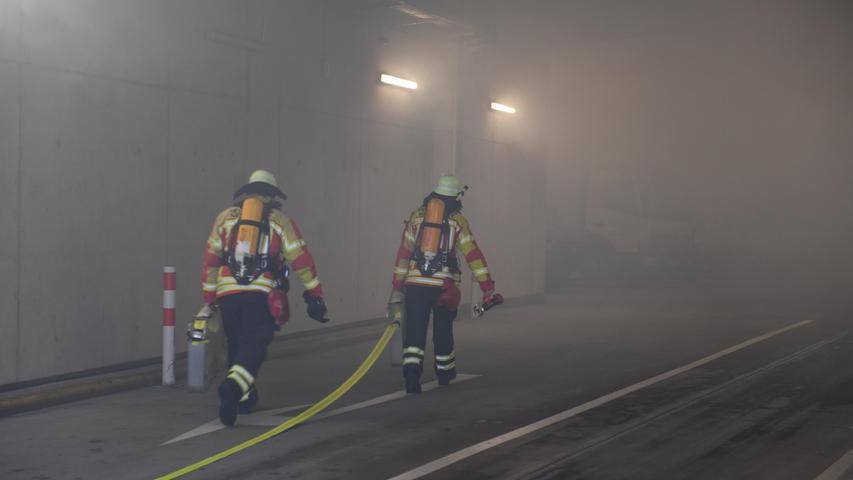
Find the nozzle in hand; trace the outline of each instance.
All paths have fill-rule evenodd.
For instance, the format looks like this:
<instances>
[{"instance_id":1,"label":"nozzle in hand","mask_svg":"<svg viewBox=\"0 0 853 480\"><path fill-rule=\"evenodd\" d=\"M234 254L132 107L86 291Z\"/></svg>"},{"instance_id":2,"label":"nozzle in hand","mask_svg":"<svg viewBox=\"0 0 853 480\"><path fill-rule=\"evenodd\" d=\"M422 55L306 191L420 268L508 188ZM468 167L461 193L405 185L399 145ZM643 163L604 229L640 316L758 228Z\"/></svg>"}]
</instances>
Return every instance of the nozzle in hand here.
<instances>
[{"instance_id":1,"label":"nozzle in hand","mask_svg":"<svg viewBox=\"0 0 853 480\"><path fill-rule=\"evenodd\" d=\"M500 294L494 294L489 296L488 300L481 304L474 305L473 309L473 313L476 318L482 317L485 313L487 311L496 306L500 305L504 303L504 297Z\"/></svg>"}]
</instances>

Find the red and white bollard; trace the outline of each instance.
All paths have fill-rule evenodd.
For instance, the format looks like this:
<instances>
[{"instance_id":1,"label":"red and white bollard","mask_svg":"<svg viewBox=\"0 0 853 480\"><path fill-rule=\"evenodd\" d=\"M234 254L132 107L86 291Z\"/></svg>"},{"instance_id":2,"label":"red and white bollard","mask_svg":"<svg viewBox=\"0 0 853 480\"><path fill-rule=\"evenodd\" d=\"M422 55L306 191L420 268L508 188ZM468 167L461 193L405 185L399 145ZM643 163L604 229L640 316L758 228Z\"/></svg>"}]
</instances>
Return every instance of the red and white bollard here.
<instances>
[{"instance_id":1,"label":"red and white bollard","mask_svg":"<svg viewBox=\"0 0 853 480\"><path fill-rule=\"evenodd\" d=\"M174 366L175 356L174 333L176 318L176 302L175 298L176 288L176 268L173 266L164 266L163 271L163 350L162 381L163 385L174 385L175 381Z\"/></svg>"}]
</instances>

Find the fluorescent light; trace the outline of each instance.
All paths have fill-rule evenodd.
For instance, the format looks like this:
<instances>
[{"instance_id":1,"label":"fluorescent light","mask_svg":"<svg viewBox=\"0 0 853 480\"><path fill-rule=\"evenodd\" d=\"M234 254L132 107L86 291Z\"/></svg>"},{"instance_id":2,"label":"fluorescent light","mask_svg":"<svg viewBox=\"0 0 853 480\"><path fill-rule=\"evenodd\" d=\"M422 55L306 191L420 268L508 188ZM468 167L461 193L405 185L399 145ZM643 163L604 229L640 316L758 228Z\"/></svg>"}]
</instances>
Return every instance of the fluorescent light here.
<instances>
[{"instance_id":1,"label":"fluorescent light","mask_svg":"<svg viewBox=\"0 0 853 480\"><path fill-rule=\"evenodd\" d=\"M417 89L418 85L417 82L382 73L379 80L383 83L408 89L412 90Z\"/></svg>"},{"instance_id":2,"label":"fluorescent light","mask_svg":"<svg viewBox=\"0 0 853 480\"><path fill-rule=\"evenodd\" d=\"M511 114L515 114L517 110L513 107L512 107L495 102L491 102L491 108L494 110L502 112Z\"/></svg>"}]
</instances>

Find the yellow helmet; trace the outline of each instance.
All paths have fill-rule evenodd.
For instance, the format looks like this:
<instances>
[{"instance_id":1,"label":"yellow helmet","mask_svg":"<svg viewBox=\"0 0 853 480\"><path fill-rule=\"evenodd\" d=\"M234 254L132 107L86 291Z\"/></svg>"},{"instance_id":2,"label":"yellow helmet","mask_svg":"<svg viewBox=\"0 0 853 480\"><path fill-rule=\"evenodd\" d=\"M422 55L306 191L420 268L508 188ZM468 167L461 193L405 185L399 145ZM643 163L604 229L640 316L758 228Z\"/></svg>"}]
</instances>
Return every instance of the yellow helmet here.
<instances>
[{"instance_id":1,"label":"yellow helmet","mask_svg":"<svg viewBox=\"0 0 853 480\"><path fill-rule=\"evenodd\" d=\"M434 192L439 195L454 197L458 196L462 191L461 183L458 178L452 175L445 175L440 178Z\"/></svg>"}]
</instances>

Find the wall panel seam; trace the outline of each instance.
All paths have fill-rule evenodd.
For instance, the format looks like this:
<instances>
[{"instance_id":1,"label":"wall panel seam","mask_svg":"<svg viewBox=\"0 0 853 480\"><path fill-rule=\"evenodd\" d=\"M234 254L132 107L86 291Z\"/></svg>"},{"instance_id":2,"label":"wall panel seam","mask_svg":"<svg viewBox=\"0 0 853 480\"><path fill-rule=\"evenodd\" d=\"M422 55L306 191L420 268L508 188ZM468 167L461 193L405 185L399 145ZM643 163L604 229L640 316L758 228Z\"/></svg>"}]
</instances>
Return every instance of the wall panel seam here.
<instances>
[{"instance_id":1,"label":"wall panel seam","mask_svg":"<svg viewBox=\"0 0 853 480\"><path fill-rule=\"evenodd\" d=\"M22 192L23 142L23 65L18 64L18 86L17 90L18 102L18 152L17 187L16 195L17 197L17 213L16 272L16 294L15 298L16 306L16 324L15 367L15 381L20 380L21 356L21 328L22 264L22 230L23 226L22 217L22 202L23 196Z\"/></svg>"}]
</instances>

